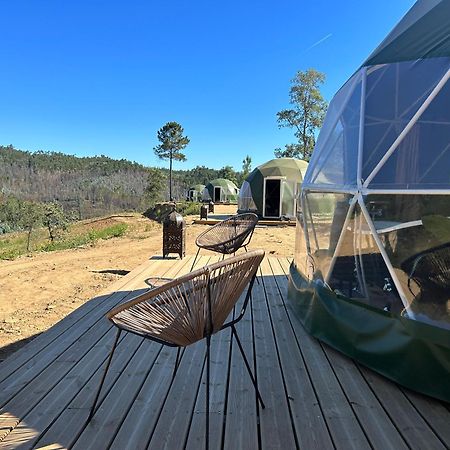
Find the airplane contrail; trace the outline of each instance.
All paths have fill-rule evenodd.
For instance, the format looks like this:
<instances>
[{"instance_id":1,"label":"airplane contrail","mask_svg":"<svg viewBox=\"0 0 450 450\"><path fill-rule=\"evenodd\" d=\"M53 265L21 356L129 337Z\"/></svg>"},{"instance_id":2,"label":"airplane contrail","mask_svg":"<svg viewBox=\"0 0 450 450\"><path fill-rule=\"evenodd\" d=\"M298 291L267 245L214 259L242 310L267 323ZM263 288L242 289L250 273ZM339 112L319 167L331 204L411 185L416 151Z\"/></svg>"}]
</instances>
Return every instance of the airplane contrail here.
<instances>
[{"instance_id":1,"label":"airplane contrail","mask_svg":"<svg viewBox=\"0 0 450 450\"><path fill-rule=\"evenodd\" d=\"M308 51L324 42L325 40L329 39L332 35L332 33L330 33L319 40L306 49L305 51Z\"/></svg>"}]
</instances>

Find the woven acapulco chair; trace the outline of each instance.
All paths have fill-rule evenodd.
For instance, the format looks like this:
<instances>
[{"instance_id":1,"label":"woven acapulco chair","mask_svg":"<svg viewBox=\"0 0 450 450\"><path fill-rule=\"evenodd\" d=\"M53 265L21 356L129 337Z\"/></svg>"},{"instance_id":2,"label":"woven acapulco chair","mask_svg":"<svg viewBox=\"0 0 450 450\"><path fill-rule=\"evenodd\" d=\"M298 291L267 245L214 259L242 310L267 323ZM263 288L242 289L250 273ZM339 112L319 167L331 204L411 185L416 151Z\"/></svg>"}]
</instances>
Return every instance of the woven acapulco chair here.
<instances>
[{"instance_id":1,"label":"woven acapulco chair","mask_svg":"<svg viewBox=\"0 0 450 450\"><path fill-rule=\"evenodd\" d=\"M247 251L247 246L250 242L255 227L258 221L258 216L252 212L235 215L216 224L199 235L196 240L198 250L191 268L191 271L194 266L201 248L226 255L234 254L238 249L243 248Z\"/></svg>"},{"instance_id":2,"label":"woven acapulco chair","mask_svg":"<svg viewBox=\"0 0 450 450\"><path fill-rule=\"evenodd\" d=\"M231 328L232 335L236 340L260 404L265 407L236 330L235 325L244 316L258 268L264 256L264 250L254 250L199 269L153 289L113 309L107 314L107 318L118 328L113 346L105 367L104 373L89 415L88 423L94 415L103 384L122 330L130 332L164 345L178 348L173 376L175 376L179 363L180 349L203 339L206 341L206 449L209 444L209 390L210 368L210 343L212 335L226 328ZM233 320L226 321L247 285L248 287L241 311Z\"/></svg>"},{"instance_id":3,"label":"woven acapulco chair","mask_svg":"<svg viewBox=\"0 0 450 450\"><path fill-rule=\"evenodd\" d=\"M450 242L427 250L410 257L402 263L401 267L408 275L408 288L414 296L411 287L411 280L414 280L420 288L420 301L430 301L434 303L446 303L450 296Z\"/></svg>"}]
</instances>

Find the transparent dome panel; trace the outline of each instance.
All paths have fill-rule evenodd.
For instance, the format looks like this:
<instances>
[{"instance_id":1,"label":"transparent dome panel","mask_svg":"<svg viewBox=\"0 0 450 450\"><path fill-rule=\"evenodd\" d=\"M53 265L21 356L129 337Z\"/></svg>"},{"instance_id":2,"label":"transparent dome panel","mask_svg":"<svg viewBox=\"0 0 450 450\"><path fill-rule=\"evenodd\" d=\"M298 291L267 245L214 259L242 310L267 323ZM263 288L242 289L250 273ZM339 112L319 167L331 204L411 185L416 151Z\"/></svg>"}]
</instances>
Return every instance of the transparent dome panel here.
<instances>
[{"instance_id":1,"label":"transparent dome panel","mask_svg":"<svg viewBox=\"0 0 450 450\"><path fill-rule=\"evenodd\" d=\"M242 211L256 211L257 209L256 205L253 198L250 182L244 181L241 188L239 192L238 205L238 209Z\"/></svg>"},{"instance_id":2,"label":"transparent dome panel","mask_svg":"<svg viewBox=\"0 0 450 450\"><path fill-rule=\"evenodd\" d=\"M211 197L208 189L206 188L205 187L202 193L202 200L205 201L210 201L211 199Z\"/></svg>"},{"instance_id":3,"label":"transparent dome panel","mask_svg":"<svg viewBox=\"0 0 450 450\"><path fill-rule=\"evenodd\" d=\"M305 178L304 185L322 184L340 186L356 186L356 176L361 98L361 76L358 72L336 95L330 104L324 124L322 128Z\"/></svg>"},{"instance_id":4,"label":"transparent dome panel","mask_svg":"<svg viewBox=\"0 0 450 450\"><path fill-rule=\"evenodd\" d=\"M283 192L282 196L281 215L288 218L295 218L296 202L296 198L297 194L300 190L300 185L294 181L282 180L282 192Z\"/></svg>"},{"instance_id":5,"label":"transparent dome panel","mask_svg":"<svg viewBox=\"0 0 450 450\"><path fill-rule=\"evenodd\" d=\"M328 284L336 293L356 300L360 302L382 310L400 314L405 307L398 293L394 282L377 244L372 234L368 223L359 206L356 205L350 219L342 229L342 233L332 261L331 270L328 280Z\"/></svg>"},{"instance_id":6,"label":"transparent dome panel","mask_svg":"<svg viewBox=\"0 0 450 450\"><path fill-rule=\"evenodd\" d=\"M325 279L327 275L332 257L334 253L349 206L350 196L346 194L336 193L314 193L308 192L302 196L302 211L306 225L305 236L306 246L308 253L308 264L311 271L310 276L315 279Z\"/></svg>"},{"instance_id":7,"label":"transparent dome panel","mask_svg":"<svg viewBox=\"0 0 450 450\"><path fill-rule=\"evenodd\" d=\"M378 235L387 253L403 292L408 303L402 312L404 316L446 328L450 327L450 196L436 195L370 195L365 198L365 202Z\"/></svg>"},{"instance_id":8,"label":"transparent dome panel","mask_svg":"<svg viewBox=\"0 0 450 450\"><path fill-rule=\"evenodd\" d=\"M410 61L371 67L367 71L364 126L364 140L362 164L362 178L366 179L432 91L442 78L450 66L450 58L433 58L416 61Z\"/></svg>"},{"instance_id":9,"label":"transparent dome panel","mask_svg":"<svg viewBox=\"0 0 450 450\"><path fill-rule=\"evenodd\" d=\"M308 255L305 237L305 231L302 212L301 207L297 206L297 212L296 231L294 255L294 263L298 271L304 275L308 279L310 278L309 271L307 265L307 259Z\"/></svg>"},{"instance_id":10,"label":"transparent dome panel","mask_svg":"<svg viewBox=\"0 0 450 450\"><path fill-rule=\"evenodd\" d=\"M387 189L391 188L400 189L450 189L450 81L446 84L424 112L420 118L407 134L402 141L370 183L369 188Z\"/></svg>"}]
</instances>

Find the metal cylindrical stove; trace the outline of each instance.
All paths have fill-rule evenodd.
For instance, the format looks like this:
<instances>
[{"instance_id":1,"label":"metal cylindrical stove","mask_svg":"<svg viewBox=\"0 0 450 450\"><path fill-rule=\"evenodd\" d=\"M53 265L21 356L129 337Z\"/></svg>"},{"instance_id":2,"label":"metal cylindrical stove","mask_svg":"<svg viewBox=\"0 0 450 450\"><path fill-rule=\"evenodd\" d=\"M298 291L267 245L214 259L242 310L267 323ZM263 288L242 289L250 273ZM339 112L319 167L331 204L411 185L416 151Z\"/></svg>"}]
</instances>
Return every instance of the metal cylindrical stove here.
<instances>
[{"instance_id":1,"label":"metal cylindrical stove","mask_svg":"<svg viewBox=\"0 0 450 450\"><path fill-rule=\"evenodd\" d=\"M185 256L186 234L186 224L184 219L181 214L177 213L175 210L165 218L163 222L163 259L170 253L178 253L181 259Z\"/></svg>"}]
</instances>

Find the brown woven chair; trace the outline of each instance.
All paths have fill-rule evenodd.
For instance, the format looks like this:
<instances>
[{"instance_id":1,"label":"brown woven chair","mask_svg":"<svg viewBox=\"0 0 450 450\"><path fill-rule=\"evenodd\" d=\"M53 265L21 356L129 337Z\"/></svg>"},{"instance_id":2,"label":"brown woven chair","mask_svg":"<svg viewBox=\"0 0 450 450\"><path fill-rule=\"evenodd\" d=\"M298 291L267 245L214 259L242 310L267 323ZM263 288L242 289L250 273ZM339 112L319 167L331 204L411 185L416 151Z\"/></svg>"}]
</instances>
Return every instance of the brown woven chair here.
<instances>
[{"instance_id":1,"label":"brown woven chair","mask_svg":"<svg viewBox=\"0 0 450 450\"><path fill-rule=\"evenodd\" d=\"M420 294L416 297L415 301L419 300L425 302L429 302L446 304L450 296L450 242L428 249L412 256L407 259L402 263L401 267L408 275L408 287L412 294L415 295L411 288L412 279L420 288Z\"/></svg>"},{"instance_id":2,"label":"brown woven chair","mask_svg":"<svg viewBox=\"0 0 450 450\"><path fill-rule=\"evenodd\" d=\"M196 240L198 250L191 268L192 269L202 248L208 250L226 255L235 254L240 248L244 248L247 252L247 246L250 242L255 227L258 221L258 216L252 212L235 215L216 224L199 235Z\"/></svg>"},{"instance_id":3,"label":"brown woven chair","mask_svg":"<svg viewBox=\"0 0 450 450\"><path fill-rule=\"evenodd\" d=\"M178 348L173 376L175 376L179 363L180 349L206 338L206 449L209 443L209 391L210 369L210 343L212 335L226 328L230 327L254 386L258 400L264 409L264 404L234 325L243 317L250 298L252 288L258 268L264 256L264 250L254 250L199 269L155 288L111 310L106 316L118 329L113 346L105 367L104 373L89 415L88 422L93 417L103 384L122 330L130 332L164 345ZM239 298L248 285L247 292L241 310L234 319L226 321Z\"/></svg>"}]
</instances>

